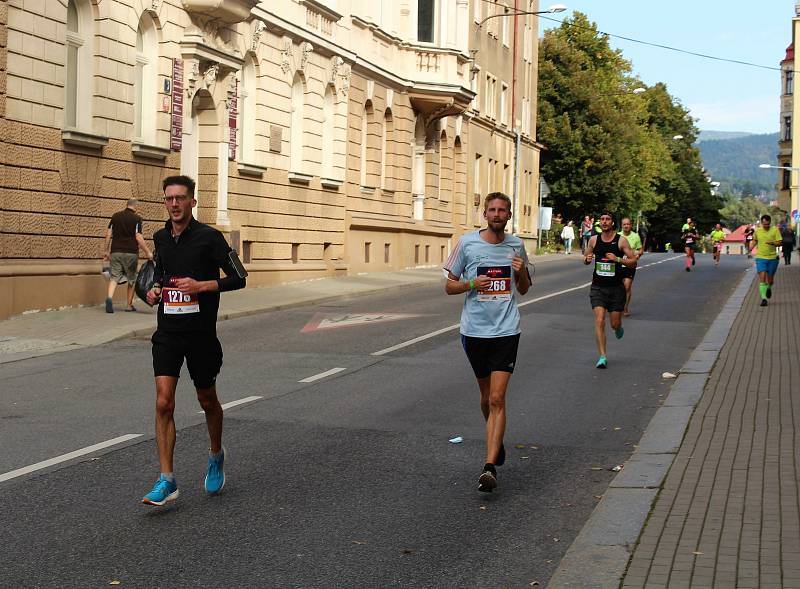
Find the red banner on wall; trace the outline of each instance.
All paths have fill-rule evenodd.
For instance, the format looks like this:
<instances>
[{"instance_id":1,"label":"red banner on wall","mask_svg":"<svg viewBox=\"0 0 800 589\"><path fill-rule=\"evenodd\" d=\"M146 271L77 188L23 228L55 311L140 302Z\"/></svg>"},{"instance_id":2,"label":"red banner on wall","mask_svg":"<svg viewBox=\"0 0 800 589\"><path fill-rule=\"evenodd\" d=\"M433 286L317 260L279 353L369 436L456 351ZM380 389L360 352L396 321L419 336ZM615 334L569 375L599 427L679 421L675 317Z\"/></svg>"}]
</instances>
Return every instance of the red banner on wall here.
<instances>
[{"instance_id":1,"label":"red banner on wall","mask_svg":"<svg viewBox=\"0 0 800 589\"><path fill-rule=\"evenodd\" d=\"M184 104L183 85L183 75L184 71L182 59L173 59L172 76L172 111L171 116L170 149L173 151L181 151L182 143L183 109Z\"/></svg>"}]
</instances>

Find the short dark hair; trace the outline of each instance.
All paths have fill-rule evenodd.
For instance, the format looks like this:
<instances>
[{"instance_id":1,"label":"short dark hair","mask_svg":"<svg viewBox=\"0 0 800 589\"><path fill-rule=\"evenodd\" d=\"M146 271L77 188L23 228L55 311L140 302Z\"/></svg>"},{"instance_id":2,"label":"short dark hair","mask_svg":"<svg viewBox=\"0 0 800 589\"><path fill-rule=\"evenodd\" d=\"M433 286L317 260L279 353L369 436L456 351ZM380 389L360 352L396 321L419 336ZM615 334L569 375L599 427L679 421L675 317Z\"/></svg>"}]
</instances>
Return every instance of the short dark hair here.
<instances>
[{"instance_id":1,"label":"short dark hair","mask_svg":"<svg viewBox=\"0 0 800 589\"><path fill-rule=\"evenodd\" d=\"M164 192L169 185L178 185L186 187L188 195L194 197L196 182L188 176L184 175L178 175L174 176L170 176L165 178L162 183L162 189Z\"/></svg>"},{"instance_id":2,"label":"short dark hair","mask_svg":"<svg viewBox=\"0 0 800 589\"><path fill-rule=\"evenodd\" d=\"M599 222L599 218L603 216L607 216L611 217L612 221L612 224L616 225L615 215L610 211L608 210L603 210L598 217Z\"/></svg>"},{"instance_id":3,"label":"short dark hair","mask_svg":"<svg viewBox=\"0 0 800 589\"><path fill-rule=\"evenodd\" d=\"M484 210L488 209L488 203L493 200L498 199L505 201L508 206L509 213L512 208L512 203L511 198L507 195L501 192L493 192L488 194L487 194L484 200Z\"/></svg>"},{"instance_id":4,"label":"short dark hair","mask_svg":"<svg viewBox=\"0 0 800 589\"><path fill-rule=\"evenodd\" d=\"M763 214L760 219L762 220L760 221L766 221L764 220L771 222L772 219L770 215L768 214Z\"/></svg>"}]
</instances>

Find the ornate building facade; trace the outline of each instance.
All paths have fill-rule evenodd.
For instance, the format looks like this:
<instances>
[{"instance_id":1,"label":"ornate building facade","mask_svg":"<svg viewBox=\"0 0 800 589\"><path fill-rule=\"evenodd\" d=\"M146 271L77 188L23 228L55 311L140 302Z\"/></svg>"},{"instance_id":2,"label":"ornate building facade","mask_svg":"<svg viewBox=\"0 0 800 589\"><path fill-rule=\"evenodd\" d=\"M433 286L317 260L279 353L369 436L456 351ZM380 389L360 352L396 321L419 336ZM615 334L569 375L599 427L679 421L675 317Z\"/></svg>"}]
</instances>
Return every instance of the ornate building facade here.
<instances>
[{"instance_id":1,"label":"ornate building facade","mask_svg":"<svg viewBox=\"0 0 800 589\"><path fill-rule=\"evenodd\" d=\"M182 172L198 180L196 218L219 228L244 259L255 285L330 275L440 264L447 257L453 239L481 224L479 197L495 189L518 195L514 230L533 236L539 151L534 139L536 27L528 17L491 19L516 23L513 47L477 29L476 8L467 0L286 0L260 3L256 0L0 0L0 319L29 310L100 302L105 297L99 262L107 220L132 197L140 199L146 238L164 224L161 178ZM492 96L484 79L489 73L499 80ZM502 84L513 89L502 98Z\"/></svg>"}]
</instances>

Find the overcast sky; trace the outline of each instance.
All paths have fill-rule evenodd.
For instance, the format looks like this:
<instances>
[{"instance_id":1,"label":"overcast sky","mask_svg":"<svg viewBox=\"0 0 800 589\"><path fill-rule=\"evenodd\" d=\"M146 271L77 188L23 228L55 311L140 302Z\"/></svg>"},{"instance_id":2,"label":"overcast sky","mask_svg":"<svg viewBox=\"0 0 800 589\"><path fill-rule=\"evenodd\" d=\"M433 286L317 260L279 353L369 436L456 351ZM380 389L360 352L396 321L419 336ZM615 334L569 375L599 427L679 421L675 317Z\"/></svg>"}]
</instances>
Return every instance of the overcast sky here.
<instances>
[{"instance_id":1,"label":"overcast sky","mask_svg":"<svg viewBox=\"0 0 800 589\"><path fill-rule=\"evenodd\" d=\"M780 78L779 65L791 40L791 26L795 2L791 0L672 0L668 2L652 0L563 0L569 10L551 16L559 20L576 10L584 13L604 32L708 55L758 64L777 69L770 70L697 57L611 37L611 44L633 63L633 71L648 85L665 82L670 93L689 109L701 130L742 131L757 133L779 132ZM541 32L559 23L540 18ZM556 2L540 0L540 10Z\"/></svg>"}]
</instances>

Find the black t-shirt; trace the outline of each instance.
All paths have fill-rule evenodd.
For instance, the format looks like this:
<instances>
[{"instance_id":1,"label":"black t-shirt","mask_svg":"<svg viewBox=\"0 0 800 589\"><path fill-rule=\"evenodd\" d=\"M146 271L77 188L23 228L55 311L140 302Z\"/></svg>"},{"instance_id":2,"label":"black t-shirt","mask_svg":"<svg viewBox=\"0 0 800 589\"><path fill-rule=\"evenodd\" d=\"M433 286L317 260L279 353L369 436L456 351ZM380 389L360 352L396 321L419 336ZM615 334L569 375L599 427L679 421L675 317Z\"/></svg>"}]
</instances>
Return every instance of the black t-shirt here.
<instances>
[{"instance_id":1,"label":"black t-shirt","mask_svg":"<svg viewBox=\"0 0 800 589\"><path fill-rule=\"evenodd\" d=\"M177 238L173 237L171 220L167 222L165 227L154 234L155 255L155 282L162 285L162 296L158 311L158 330L171 332L215 332L220 297L218 293L243 288L247 280L238 276L227 255L232 251L221 232L192 218L190 223ZM174 287L174 280L180 278L191 278L198 281L218 280L219 292L206 292L193 295L184 295ZM225 278L220 278L220 268L225 273Z\"/></svg>"},{"instance_id":2,"label":"black t-shirt","mask_svg":"<svg viewBox=\"0 0 800 589\"><path fill-rule=\"evenodd\" d=\"M615 261L611 261L606 258L606 254L611 253L615 254L618 259L622 259L624 254L619 246L620 235L615 233L613 239L608 242L603 241L601 233L597 235L595 245L593 249L594 257L594 268L592 280L592 284L598 286L617 286L622 284L623 277L621 270L622 264Z\"/></svg>"},{"instance_id":3,"label":"black t-shirt","mask_svg":"<svg viewBox=\"0 0 800 589\"><path fill-rule=\"evenodd\" d=\"M136 234L142 232L142 218L131 209L126 207L125 209L113 215L108 226L112 230L111 253L138 253L139 248L136 238Z\"/></svg>"}]
</instances>

